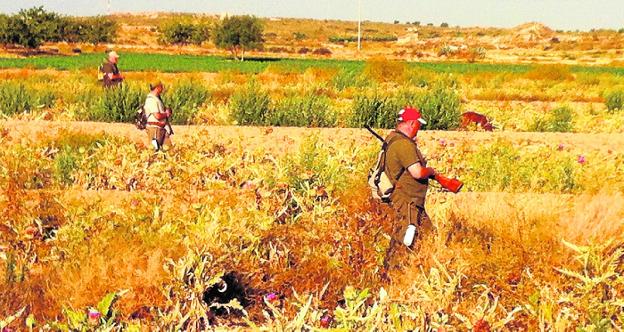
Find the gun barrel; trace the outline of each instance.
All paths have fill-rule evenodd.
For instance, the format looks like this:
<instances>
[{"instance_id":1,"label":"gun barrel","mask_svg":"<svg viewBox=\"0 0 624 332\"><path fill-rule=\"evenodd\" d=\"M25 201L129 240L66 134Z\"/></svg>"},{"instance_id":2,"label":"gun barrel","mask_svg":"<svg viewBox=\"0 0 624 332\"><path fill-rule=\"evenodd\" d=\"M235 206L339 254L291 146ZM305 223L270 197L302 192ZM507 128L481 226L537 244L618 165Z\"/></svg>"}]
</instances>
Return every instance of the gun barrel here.
<instances>
[{"instance_id":1,"label":"gun barrel","mask_svg":"<svg viewBox=\"0 0 624 332\"><path fill-rule=\"evenodd\" d=\"M363 127L366 129L374 136L379 140L382 142L386 141L376 132L370 127L371 126L366 125Z\"/></svg>"}]
</instances>

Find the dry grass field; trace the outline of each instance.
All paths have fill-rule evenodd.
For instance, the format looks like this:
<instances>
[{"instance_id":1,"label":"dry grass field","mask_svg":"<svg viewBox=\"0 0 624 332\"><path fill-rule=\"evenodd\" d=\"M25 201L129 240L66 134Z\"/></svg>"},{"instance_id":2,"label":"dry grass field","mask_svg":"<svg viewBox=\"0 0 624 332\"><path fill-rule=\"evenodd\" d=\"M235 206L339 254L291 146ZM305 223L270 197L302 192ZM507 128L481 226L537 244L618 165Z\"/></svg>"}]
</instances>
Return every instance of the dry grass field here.
<instances>
[{"instance_id":1,"label":"dry grass field","mask_svg":"<svg viewBox=\"0 0 624 332\"><path fill-rule=\"evenodd\" d=\"M584 32L555 31L534 22L511 29L440 27L364 22L365 37L394 37L397 41L365 42L363 51L335 39L354 36L354 22L265 18L265 50L253 52L251 61L232 61L210 43L199 46L165 46L158 43L158 26L177 21L215 22L218 16L158 13L112 16L121 26L115 45L46 44L42 49L61 53L53 56L25 57L10 49L0 55L0 331L189 331L212 330L319 331L618 331L624 328L624 86L621 49L624 33L603 30ZM394 124L395 111L407 105L419 106L430 123L418 136L418 144L434 168L465 183L462 193L452 194L432 183L426 206L436 230L413 251L401 252L402 263L384 280L381 273L393 211L370 198L366 178L380 145L362 126L369 123L385 134ZM130 124L152 81L165 81L164 102L174 108L172 145L154 154L145 134ZM122 88L104 91L96 81L96 67L106 47L119 50L125 82ZM495 126L491 132L474 125L459 127L462 112L483 113ZM331 55L301 54L300 49L330 49ZM68 55L78 46L83 55Z\"/></svg>"}]
</instances>

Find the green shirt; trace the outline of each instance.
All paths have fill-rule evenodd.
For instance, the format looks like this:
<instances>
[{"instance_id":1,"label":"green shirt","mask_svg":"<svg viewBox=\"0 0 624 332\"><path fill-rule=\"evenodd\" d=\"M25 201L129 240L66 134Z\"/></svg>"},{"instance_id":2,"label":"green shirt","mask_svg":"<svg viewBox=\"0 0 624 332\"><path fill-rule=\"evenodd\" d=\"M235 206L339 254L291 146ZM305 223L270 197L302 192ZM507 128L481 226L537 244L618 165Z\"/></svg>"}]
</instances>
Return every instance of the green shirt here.
<instances>
[{"instance_id":1,"label":"green shirt","mask_svg":"<svg viewBox=\"0 0 624 332\"><path fill-rule=\"evenodd\" d=\"M385 141L390 144L387 149L386 156L385 172L395 184L395 188L391 198L394 201L401 201L414 202L417 206L424 207L425 199L428 188L429 179L416 179L412 177L407 168L414 164L419 163L422 167L426 167L427 162L419 150L416 143L403 134L397 131L393 131L388 136Z\"/></svg>"}]
</instances>

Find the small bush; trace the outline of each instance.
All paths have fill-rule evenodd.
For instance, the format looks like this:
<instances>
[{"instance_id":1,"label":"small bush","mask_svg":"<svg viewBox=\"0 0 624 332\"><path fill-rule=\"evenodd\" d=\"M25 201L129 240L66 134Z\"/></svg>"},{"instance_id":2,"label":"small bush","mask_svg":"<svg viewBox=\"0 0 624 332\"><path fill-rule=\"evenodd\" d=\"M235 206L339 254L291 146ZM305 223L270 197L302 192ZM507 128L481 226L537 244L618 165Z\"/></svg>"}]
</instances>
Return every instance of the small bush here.
<instances>
[{"instance_id":1,"label":"small bush","mask_svg":"<svg viewBox=\"0 0 624 332\"><path fill-rule=\"evenodd\" d=\"M242 89L236 92L230 99L231 111L232 118L240 125L264 125L266 122L267 114L270 113L271 102L269 94L265 91L255 82L251 82Z\"/></svg>"},{"instance_id":2,"label":"small bush","mask_svg":"<svg viewBox=\"0 0 624 332\"><path fill-rule=\"evenodd\" d=\"M75 151L69 147L63 147L60 151L56 156L54 162L54 176L59 183L65 186L69 186L73 184L73 171L77 168L78 162L78 158Z\"/></svg>"},{"instance_id":3,"label":"small bush","mask_svg":"<svg viewBox=\"0 0 624 332\"><path fill-rule=\"evenodd\" d=\"M607 91L604 96L605 100L605 103L609 111L613 112L614 111L619 111L624 110L624 90L620 89L616 90Z\"/></svg>"},{"instance_id":4,"label":"small bush","mask_svg":"<svg viewBox=\"0 0 624 332\"><path fill-rule=\"evenodd\" d=\"M144 103L146 93L137 87L126 84L105 90L98 103L95 104L93 108L87 110L87 113L78 117L82 120L113 122L129 122L133 121L136 112Z\"/></svg>"},{"instance_id":5,"label":"small bush","mask_svg":"<svg viewBox=\"0 0 624 332\"><path fill-rule=\"evenodd\" d=\"M173 110L172 124L190 124L199 107L205 104L209 100L210 95L206 87L196 82L191 81L187 81L175 86L169 91L163 95L163 101L165 105Z\"/></svg>"},{"instance_id":6,"label":"small bush","mask_svg":"<svg viewBox=\"0 0 624 332\"><path fill-rule=\"evenodd\" d=\"M461 115L460 107L461 103L459 95L456 91L441 84L437 84L432 90L423 95L418 105L422 112L424 118L427 122L426 129L433 130L453 130L458 128Z\"/></svg>"},{"instance_id":7,"label":"small bush","mask_svg":"<svg viewBox=\"0 0 624 332\"><path fill-rule=\"evenodd\" d=\"M162 34L160 39L162 43L177 45L195 44L199 45L208 40L210 36L210 30L208 26L204 24L178 23L173 23L162 28L161 31Z\"/></svg>"},{"instance_id":8,"label":"small bush","mask_svg":"<svg viewBox=\"0 0 624 332\"><path fill-rule=\"evenodd\" d=\"M569 66L565 65L538 65L526 74L526 78L537 80L549 80L558 81L573 80L574 78L570 70Z\"/></svg>"},{"instance_id":9,"label":"small bush","mask_svg":"<svg viewBox=\"0 0 624 332\"><path fill-rule=\"evenodd\" d=\"M536 118L529 128L530 131L543 132L567 132L571 131L572 127L572 123L573 113L572 109L566 106L562 106L552 110L545 116L540 117Z\"/></svg>"},{"instance_id":10,"label":"small bush","mask_svg":"<svg viewBox=\"0 0 624 332\"><path fill-rule=\"evenodd\" d=\"M298 41L301 41L307 39L307 35L304 33L298 32L294 32L293 34L293 38Z\"/></svg>"},{"instance_id":11,"label":"small bush","mask_svg":"<svg viewBox=\"0 0 624 332\"><path fill-rule=\"evenodd\" d=\"M443 23L439 26L443 28L448 28L449 26L449 24L445 22L446 23Z\"/></svg>"},{"instance_id":12,"label":"small bush","mask_svg":"<svg viewBox=\"0 0 624 332\"><path fill-rule=\"evenodd\" d=\"M35 103L34 98L31 93L27 90L23 84L2 84L0 87L0 112L5 115L9 116L20 113L29 112Z\"/></svg>"},{"instance_id":13,"label":"small bush","mask_svg":"<svg viewBox=\"0 0 624 332\"><path fill-rule=\"evenodd\" d=\"M361 76L358 71L345 69L342 69L333 77L332 82L333 86L340 91L341 91L347 88L354 87L364 87L370 85L370 81Z\"/></svg>"},{"instance_id":14,"label":"small bush","mask_svg":"<svg viewBox=\"0 0 624 332\"><path fill-rule=\"evenodd\" d=\"M310 49L306 47L303 47L298 50L298 54L307 54L312 51Z\"/></svg>"},{"instance_id":15,"label":"small bush","mask_svg":"<svg viewBox=\"0 0 624 332\"><path fill-rule=\"evenodd\" d=\"M368 61L364 69L364 75L373 80L380 82L395 82L400 83L405 80L408 68L406 62L388 60L384 58L375 58Z\"/></svg>"},{"instance_id":16,"label":"small bush","mask_svg":"<svg viewBox=\"0 0 624 332\"><path fill-rule=\"evenodd\" d=\"M314 56L315 55L320 55L327 56L332 54L331 50L330 50L326 48L318 48L313 51Z\"/></svg>"},{"instance_id":17,"label":"small bush","mask_svg":"<svg viewBox=\"0 0 624 332\"><path fill-rule=\"evenodd\" d=\"M356 128L360 128L366 125L377 128L395 128L397 116L399 110L402 106L397 103L396 100L389 96L382 95L375 91L374 93L365 94L360 94L355 97L352 108L352 118L350 122L350 126Z\"/></svg>"},{"instance_id":18,"label":"small bush","mask_svg":"<svg viewBox=\"0 0 624 332\"><path fill-rule=\"evenodd\" d=\"M330 108L330 102L329 97L317 95L313 91L302 96L290 96L282 99L270 113L267 118L267 124L274 126L318 127L331 127L335 125L336 121L336 116Z\"/></svg>"}]
</instances>

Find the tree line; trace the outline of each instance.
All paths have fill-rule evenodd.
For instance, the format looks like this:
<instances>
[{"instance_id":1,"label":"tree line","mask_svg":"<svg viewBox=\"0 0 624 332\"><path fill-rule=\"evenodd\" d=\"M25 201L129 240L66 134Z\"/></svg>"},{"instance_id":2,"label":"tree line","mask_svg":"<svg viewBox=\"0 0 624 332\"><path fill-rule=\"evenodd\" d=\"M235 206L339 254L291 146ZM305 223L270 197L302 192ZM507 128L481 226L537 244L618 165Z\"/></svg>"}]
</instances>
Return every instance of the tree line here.
<instances>
[{"instance_id":1,"label":"tree line","mask_svg":"<svg viewBox=\"0 0 624 332\"><path fill-rule=\"evenodd\" d=\"M70 42L101 43L112 42L115 37L117 29L117 23L102 16L85 18L78 18L63 16L56 13L47 11L42 7L35 7L33 8L20 10L17 14L11 15L6 15L0 14L0 43L19 45L29 48L37 48L46 42Z\"/></svg>"},{"instance_id":2,"label":"tree line","mask_svg":"<svg viewBox=\"0 0 624 332\"><path fill-rule=\"evenodd\" d=\"M109 18L100 16L84 18L64 16L54 12L47 11L42 7L34 7L29 9L22 9L17 14L11 15L0 14L0 44L20 45L29 48L37 48L46 42L97 43L112 43L117 35L118 24ZM160 41L165 44L180 45L195 44L199 45L210 40L219 48L229 50L238 59L243 60L246 50L261 48L263 44L263 25L258 18L250 16L231 16L213 24L176 22L160 28Z\"/></svg>"}]
</instances>

